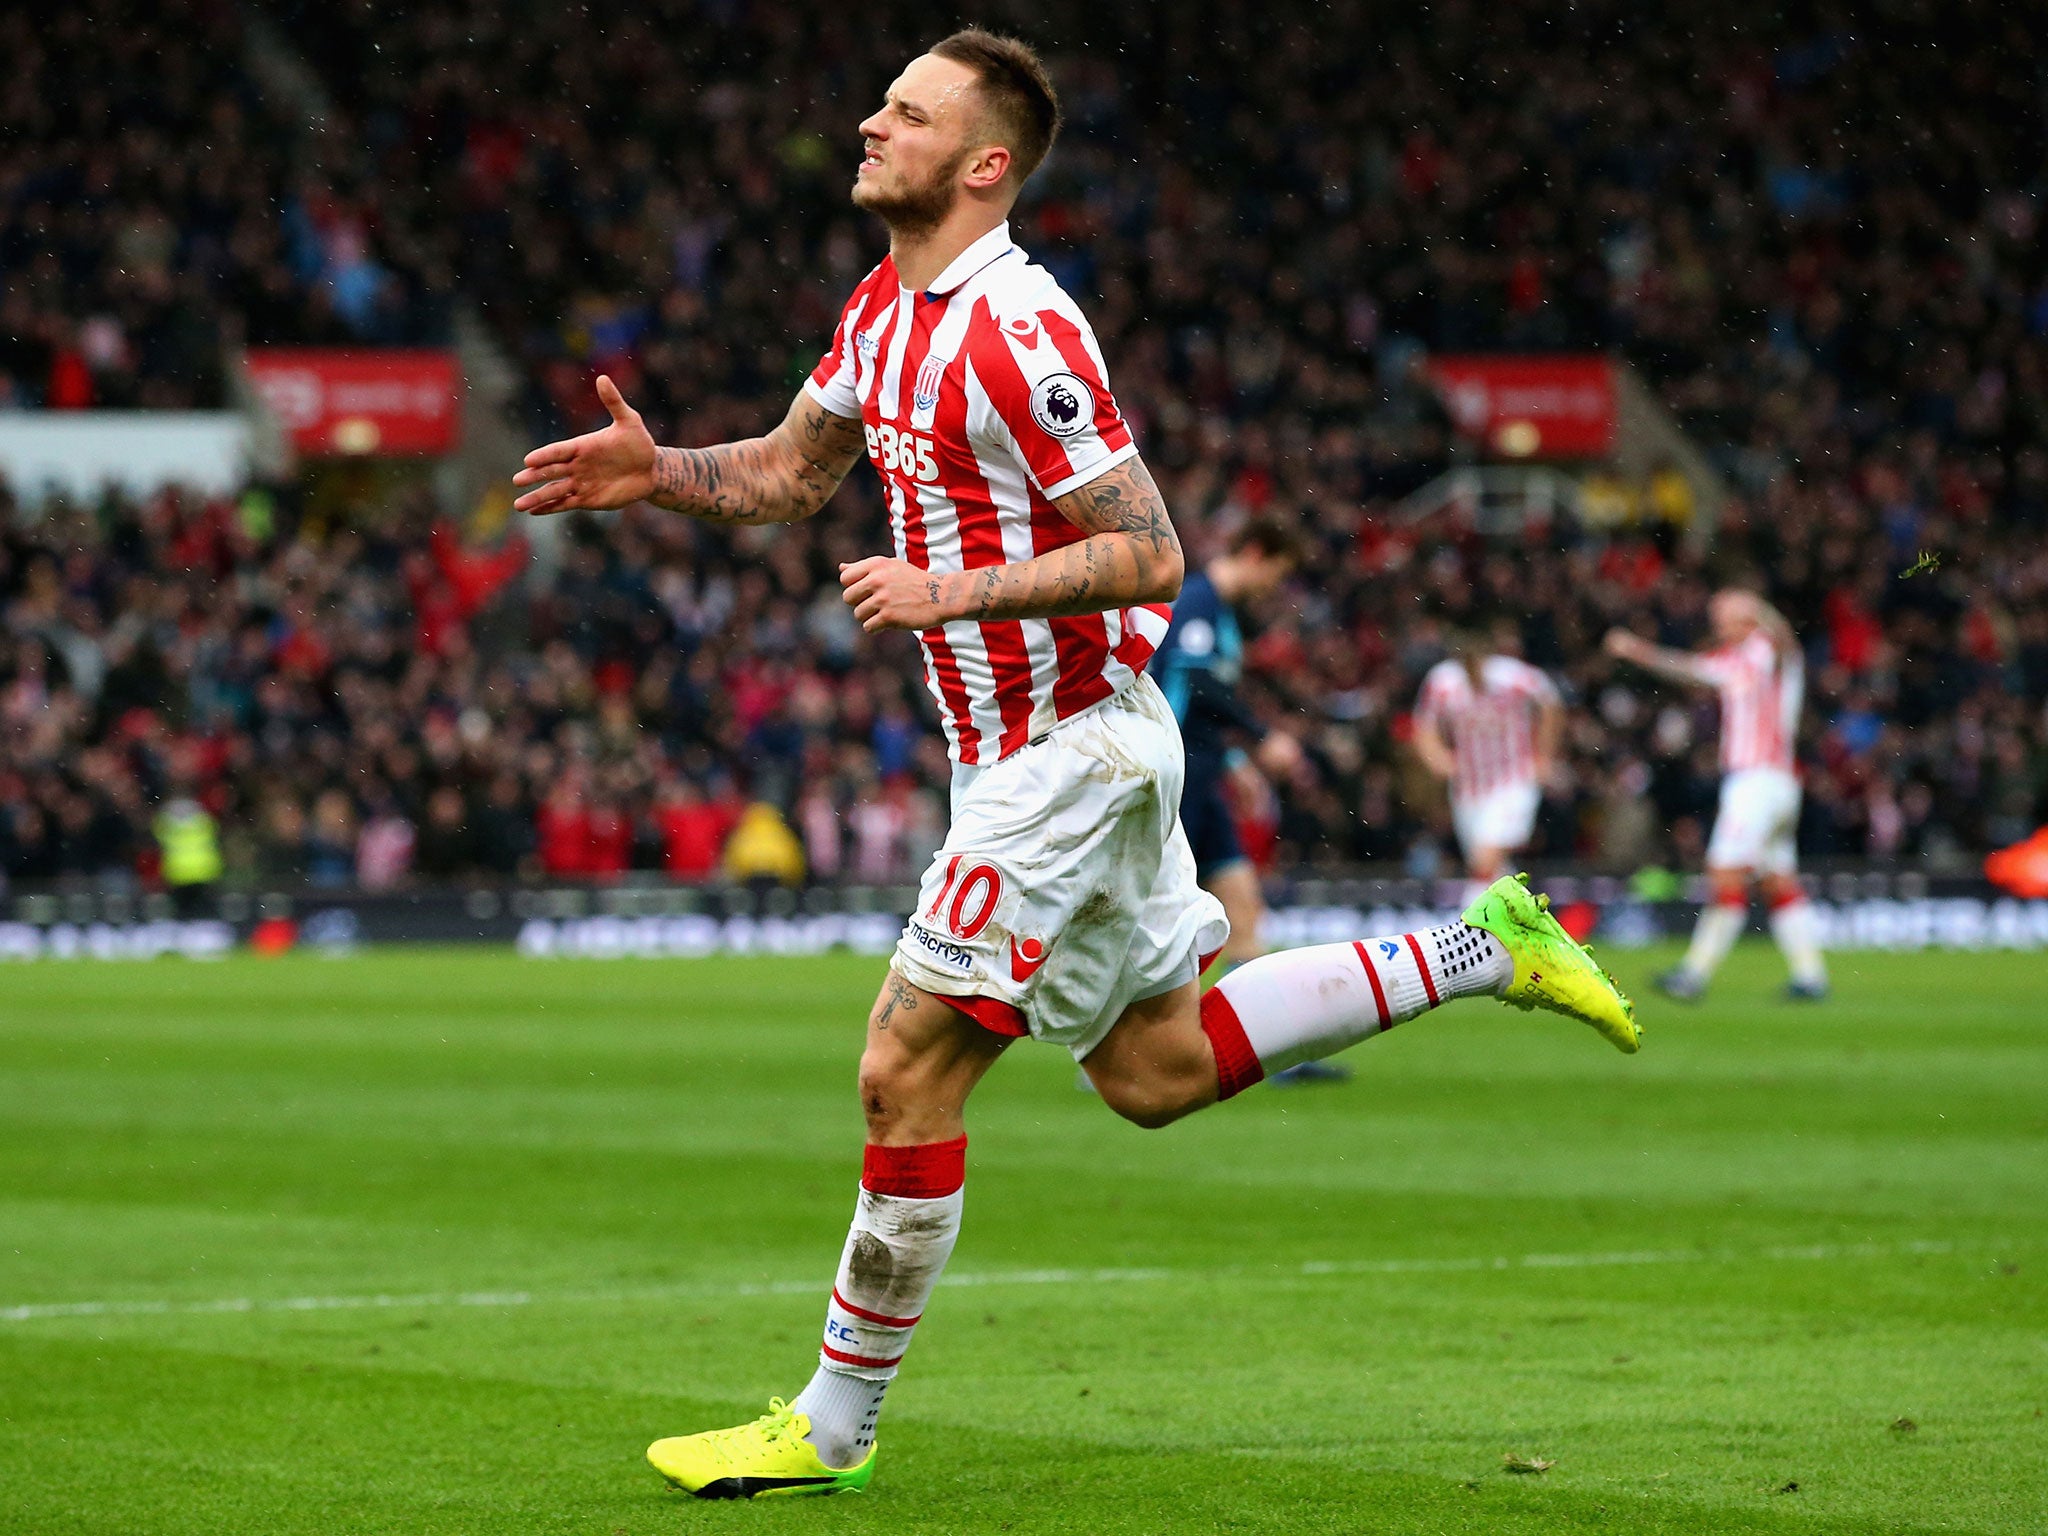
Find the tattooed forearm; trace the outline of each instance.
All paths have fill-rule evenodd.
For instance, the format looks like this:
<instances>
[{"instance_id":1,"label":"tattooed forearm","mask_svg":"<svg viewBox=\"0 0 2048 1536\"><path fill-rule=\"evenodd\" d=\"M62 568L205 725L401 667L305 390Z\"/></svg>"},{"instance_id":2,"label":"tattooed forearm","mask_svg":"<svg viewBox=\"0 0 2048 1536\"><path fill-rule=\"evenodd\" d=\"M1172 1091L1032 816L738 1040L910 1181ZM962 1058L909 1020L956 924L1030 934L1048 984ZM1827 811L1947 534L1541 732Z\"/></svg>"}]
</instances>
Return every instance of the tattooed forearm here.
<instances>
[{"instance_id":1,"label":"tattooed forearm","mask_svg":"<svg viewBox=\"0 0 2048 1536\"><path fill-rule=\"evenodd\" d=\"M652 500L656 505L711 521L753 523L787 520L775 503L786 500L787 487L767 438L759 438L702 449L663 447L657 451Z\"/></svg>"},{"instance_id":2,"label":"tattooed forearm","mask_svg":"<svg viewBox=\"0 0 2048 1536\"><path fill-rule=\"evenodd\" d=\"M949 579L952 610L960 617L989 620L1088 614L1131 605L1170 600L1177 595L1184 572L1182 549L1158 490L1141 460L1133 458L1091 483L1058 499L1060 513L1090 537L1023 562L959 573Z\"/></svg>"},{"instance_id":3,"label":"tattooed forearm","mask_svg":"<svg viewBox=\"0 0 2048 1536\"><path fill-rule=\"evenodd\" d=\"M657 450L652 501L659 506L709 521L748 524L796 521L811 516L830 498L865 446L860 423L826 411L801 393L783 423L767 436L700 449L663 447Z\"/></svg>"}]
</instances>

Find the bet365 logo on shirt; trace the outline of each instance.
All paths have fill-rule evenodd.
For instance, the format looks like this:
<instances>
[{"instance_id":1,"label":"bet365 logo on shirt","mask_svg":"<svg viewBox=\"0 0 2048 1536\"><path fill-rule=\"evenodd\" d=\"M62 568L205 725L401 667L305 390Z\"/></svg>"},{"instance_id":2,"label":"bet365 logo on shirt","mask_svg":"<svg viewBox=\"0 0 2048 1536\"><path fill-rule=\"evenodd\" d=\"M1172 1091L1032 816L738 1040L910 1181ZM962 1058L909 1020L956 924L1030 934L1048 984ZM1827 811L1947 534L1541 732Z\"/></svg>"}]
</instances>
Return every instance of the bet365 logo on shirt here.
<instances>
[{"instance_id":1,"label":"bet365 logo on shirt","mask_svg":"<svg viewBox=\"0 0 2048 1536\"><path fill-rule=\"evenodd\" d=\"M907 478L920 481L937 481L938 473L931 439L899 430L891 424L863 424L868 454L882 470L899 472Z\"/></svg>"}]
</instances>

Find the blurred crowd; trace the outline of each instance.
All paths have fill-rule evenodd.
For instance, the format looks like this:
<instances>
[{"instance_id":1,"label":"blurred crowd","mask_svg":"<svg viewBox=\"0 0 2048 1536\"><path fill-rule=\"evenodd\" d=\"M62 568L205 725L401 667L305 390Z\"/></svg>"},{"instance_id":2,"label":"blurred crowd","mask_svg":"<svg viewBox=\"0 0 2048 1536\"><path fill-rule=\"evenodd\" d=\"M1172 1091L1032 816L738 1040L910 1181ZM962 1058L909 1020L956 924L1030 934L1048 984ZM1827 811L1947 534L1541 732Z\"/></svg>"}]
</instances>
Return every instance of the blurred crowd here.
<instances>
[{"instance_id":1,"label":"blurred crowd","mask_svg":"<svg viewBox=\"0 0 2048 1536\"><path fill-rule=\"evenodd\" d=\"M320 526L255 490L238 501L107 499L0 535L0 869L25 882L75 877L116 885L153 874L164 804L195 801L221 830L223 874L234 883L391 887L417 880L617 879L637 870L686 881L755 878L890 883L913 877L943 833L946 761L907 636L862 636L827 573L862 544L859 521L828 516L810 529L731 536L645 509L572 527L561 569L540 579L521 540L472 548L421 499L372 526ZM1980 532L1943 539L1939 566L1866 586L1856 572L1866 534L1855 502L1787 485L1704 561L1667 536L1505 546L1448 530L1417 536L1368 517L1336 566L1297 582L1258 617L1248 663L1261 712L1310 747L1292 779L1268 786L1247 770L1237 781L1247 846L1271 865L1333 869L1369 859L1432 875L1448 846L1441 797L1405 746L1413 689L1458 631L1513 611L1529 658L1553 670L1573 701L1567 761L1546 804L1541 852L1621 870L1700 856L1716 784L1712 706L1615 671L1596 646L1607 625L1632 622L1676 644L1700 639L1710 584L1734 551L1779 574L1777 595L1801 620L1816 683L1805 732L1807 853L1968 869L1975 851L2024 837L2043 812L2042 698L2048 697L2048 549ZM1193 536L1210 549L1224 521L1202 520Z\"/></svg>"},{"instance_id":2,"label":"blurred crowd","mask_svg":"<svg viewBox=\"0 0 2048 1536\"><path fill-rule=\"evenodd\" d=\"M438 341L446 337L453 295L447 236L384 221L377 186L344 136L303 133L295 110L259 89L245 63L245 37L236 6L224 0L106 0L89 8L24 9L0 15L0 52L9 62L0 95L0 408L216 408L228 401L227 350L241 344L389 344Z\"/></svg>"},{"instance_id":3,"label":"blurred crowd","mask_svg":"<svg viewBox=\"0 0 2048 1536\"><path fill-rule=\"evenodd\" d=\"M1624 868L1698 858L1715 785L1712 706L1609 669L1597 641L1617 621L1690 644L1715 582L1753 576L1788 613L1809 649L1806 852L1962 869L2048 812L2048 245L2048 74L2024 19L1992 4L1798 7L1711 22L1624 6L1287 11L1202 3L1105 8L1052 0L1011 23L1048 45L1070 126L1016 216L1017 236L1090 310L1117 389L1197 561L1254 512L1298 520L1318 558L1254 623L1249 688L1260 712L1311 748L1288 783L1238 782L1248 844L1287 868L1390 859L1427 874L1449 848L1441 799L1404 746L1414 688L1455 632L1506 614L1574 702L1569 756L1544 811L1542 852ZM256 878L387 884L407 878L779 873L879 881L913 872L943 825L944 763L910 643L861 637L837 604L835 563L882 546L881 509L865 468L813 524L730 535L643 510L572 528L560 567L541 570L515 541L486 549L409 503L333 520L301 512L286 489L225 503L115 501L7 532L0 556L0 862L18 879L136 867L164 796L194 796L222 825L227 866ZM324 82L331 115L317 136L269 130L264 95L235 73L231 13L200 6L150 33L175 69L120 68L101 29L1 23L99 91L93 109L56 114L16 80L0 96L32 148L0 165L0 376L20 404L51 399L52 349L105 313L128 343L130 395L165 404L218 391L215 353L149 349L148 292L224 334L414 339L474 301L528 382L522 410L536 440L591 423L593 374L609 371L666 440L696 444L759 431L779 415L881 239L846 203L859 119L928 36L928 13L889 4L815 16L739 1L608 15L450 0L268 1L269 17ZM1710 542L1673 520L1495 541L1399 509L1460 452L1416 365L1431 350L1615 349L1649 380L1736 491ZM375 303L351 299L350 254L374 270Z\"/></svg>"},{"instance_id":4,"label":"blurred crowd","mask_svg":"<svg viewBox=\"0 0 2048 1536\"><path fill-rule=\"evenodd\" d=\"M240 884L393 887L417 879L614 879L639 870L686 881L813 878L886 883L921 865L944 831L945 750L921 702L915 647L906 635L866 642L835 595L786 543L736 551L676 519L644 510L573 529L560 570L534 581L524 539L470 548L421 494L368 525L322 525L254 488L238 501L191 499L173 490L140 504L114 497L0 532L0 870L21 881L79 878L114 885L155 877L167 852L160 807L191 806L217 829L217 878Z\"/></svg>"}]
</instances>

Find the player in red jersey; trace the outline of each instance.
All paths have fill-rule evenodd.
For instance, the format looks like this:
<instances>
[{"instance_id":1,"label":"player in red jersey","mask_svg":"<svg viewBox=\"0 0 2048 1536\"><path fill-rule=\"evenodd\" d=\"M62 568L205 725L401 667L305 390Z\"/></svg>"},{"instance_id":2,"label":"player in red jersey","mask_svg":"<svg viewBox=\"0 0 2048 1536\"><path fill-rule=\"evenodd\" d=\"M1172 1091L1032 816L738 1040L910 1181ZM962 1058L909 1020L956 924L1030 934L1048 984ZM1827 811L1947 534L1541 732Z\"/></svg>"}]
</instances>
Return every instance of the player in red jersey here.
<instances>
[{"instance_id":1,"label":"player in red jersey","mask_svg":"<svg viewBox=\"0 0 2048 1536\"><path fill-rule=\"evenodd\" d=\"M1608 653L1670 679L1719 692L1722 780L1719 808L1705 857L1710 899L1700 914L1690 946L1680 965L1659 979L1660 989L1681 1000L1697 1000L1746 923L1750 885L1755 882L1770 908L1772 932L1791 972L1786 996L1797 1001L1825 998L1829 986L1815 916L1796 873L1796 831L1802 797L1793 754L1803 694L1804 664L1796 639L1784 616L1754 592L1730 588L1715 594L1708 613L1715 647L1697 654L1659 647L1624 629L1611 630L1604 643Z\"/></svg>"},{"instance_id":2,"label":"player in red jersey","mask_svg":"<svg viewBox=\"0 0 2048 1536\"><path fill-rule=\"evenodd\" d=\"M1542 797L1542 785L1555 765L1562 736L1563 708L1557 689L1545 673L1520 658L1520 641L1511 622L1494 625L1490 649L1475 635L1461 640L1452 656L1434 666L1425 677L1415 712L1415 746L1426 767L1448 783L1454 826L1470 879L1484 886L1506 871L1507 859L1530 841Z\"/></svg>"},{"instance_id":3,"label":"player in red jersey","mask_svg":"<svg viewBox=\"0 0 2048 1536\"><path fill-rule=\"evenodd\" d=\"M531 514L648 502L709 521L763 524L813 515L864 451L881 477L895 549L842 567L843 594L866 629L914 631L954 762L953 817L871 1014L858 1084L869 1136L858 1203L829 1305L817 1369L801 1395L748 1425L657 1441L648 1457L672 1482L707 1498L844 1491L866 1486L879 1406L957 1238L964 1178L964 1101L1009 1042L1025 1035L1067 1046L1119 1114L1154 1127L1229 1097L1273 1070L1335 1052L1460 995L1489 996L1580 1017L1627 1051L1638 1043L1628 1003L1521 886L1506 881L1456 924L1256 959L1201 996L1196 979L1228 934L1220 903L1201 889L1178 815L1185 761L1172 710L1145 671L1184 575L1180 540L1108 387L1102 356L1078 307L1011 242L1006 214L1057 132L1057 101L1035 56L1024 45L970 28L911 62L861 129L866 149L852 198L888 225L891 253L857 288L824 355L780 426L765 437L698 450L659 447L608 379L598 381L610 425L528 454L518 506Z\"/></svg>"}]
</instances>

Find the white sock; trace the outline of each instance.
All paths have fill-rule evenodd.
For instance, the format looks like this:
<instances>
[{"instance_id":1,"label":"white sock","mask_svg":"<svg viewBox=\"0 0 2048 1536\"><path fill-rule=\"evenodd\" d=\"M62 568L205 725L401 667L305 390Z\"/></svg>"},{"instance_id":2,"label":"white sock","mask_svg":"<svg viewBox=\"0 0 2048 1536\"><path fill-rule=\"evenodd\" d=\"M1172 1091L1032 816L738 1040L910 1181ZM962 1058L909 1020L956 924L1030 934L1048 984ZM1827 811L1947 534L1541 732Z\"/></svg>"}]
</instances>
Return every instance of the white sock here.
<instances>
[{"instance_id":1,"label":"white sock","mask_svg":"<svg viewBox=\"0 0 2048 1536\"><path fill-rule=\"evenodd\" d=\"M1691 941L1681 967L1702 982L1711 978L1730 950L1747 922L1747 907L1713 901L1699 914Z\"/></svg>"},{"instance_id":2,"label":"white sock","mask_svg":"<svg viewBox=\"0 0 2048 1536\"><path fill-rule=\"evenodd\" d=\"M1216 1051L1222 1096L1226 1098L1267 1074L1332 1054L1458 996L1499 994L1513 979L1513 960L1490 933L1456 922L1419 932L1280 952L1252 960L1223 979L1203 997L1202 1025Z\"/></svg>"},{"instance_id":3,"label":"white sock","mask_svg":"<svg viewBox=\"0 0 2048 1536\"><path fill-rule=\"evenodd\" d=\"M1819 942L1818 923L1811 903L1801 896L1772 910L1770 921L1771 931L1794 981L1811 986L1824 986L1828 978Z\"/></svg>"},{"instance_id":4,"label":"white sock","mask_svg":"<svg viewBox=\"0 0 2048 1536\"><path fill-rule=\"evenodd\" d=\"M873 1444L875 1425L890 1378L873 1379L847 1373L822 1363L791 1407L808 1416L812 1425L808 1436L823 1462L836 1470L859 1464Z\"/></svg>"},{"instance_id":5,"label":"white sock","mask_svg":"<svg viewBox=\"0 0 2048 1536\"><path fill-rule=\"evenodd\" d=\"M861 1191L828 1308L818 1370L791 1406L810 1417L809 1439L827 1467L856 1466L872 1448L882 1398L907 1349L916 1326L957 1240L962 1208L966 1137L917 1147L867 1147Z\"/></svg>"}]
</instances>

